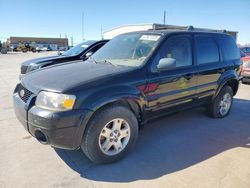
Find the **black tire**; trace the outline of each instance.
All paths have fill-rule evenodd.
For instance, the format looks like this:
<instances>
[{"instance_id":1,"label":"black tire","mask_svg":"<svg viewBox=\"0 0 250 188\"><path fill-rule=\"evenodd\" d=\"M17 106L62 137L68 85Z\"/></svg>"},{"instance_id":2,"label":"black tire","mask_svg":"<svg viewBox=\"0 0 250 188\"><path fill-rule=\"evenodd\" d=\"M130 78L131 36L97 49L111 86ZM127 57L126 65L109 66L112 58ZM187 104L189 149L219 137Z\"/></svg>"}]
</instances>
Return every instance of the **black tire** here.
<instances>
[{"instance_id":1,"label":"black tire","mask_svg":"<svg viewBox=\"0 0 250 188\"><path fill-rule=\"evenodd\" d=\"M214 118L221 118L225 117L229 114L232 107L233 99L233 91L231 87L226 85L226 86L223 87L219 93L213 100L208 109L209 111L210 116ZM231 98L231 102L229 110L224 114L223 115L220 110L221 106L220 108L220 103L223 98L226 95L224 94L229 94Z\"/></svg>"},{"instance_id":2,"label":"black tire","mask_svg":"<svg viewBox=\"0 0 250 188\"><path fill-rule=\"evenodd\" d=\"M2 55L3 54L7 54L8 50L4 48L2 49L1 50Z\"/></svg>"},{"instance_id":3,"label":"black tire","mask_svg":"<svg viewBox=\"0 0 250 188\"><path fill-rule=\"evenodd\" d=\"M117 161L121 159L129 153L134 147L136 143L138 135L138 122L133 112L127 108L122 106L114 105L113 106L109 106L104 108L97 112L87 125L85 132L83 136L83 140L81 146L82 151L83 151L88 158L95 163L101 164L104 163L109 163ZM99 145L99 134L100 136L102 130L105 126L107 123L116 118L121 118L125 120L128 124L130 128L130 137L126 145L123 150L120 151L120 153L113 155L108 155L104 153L101 149Z\"/></svg>"}]
</instances>

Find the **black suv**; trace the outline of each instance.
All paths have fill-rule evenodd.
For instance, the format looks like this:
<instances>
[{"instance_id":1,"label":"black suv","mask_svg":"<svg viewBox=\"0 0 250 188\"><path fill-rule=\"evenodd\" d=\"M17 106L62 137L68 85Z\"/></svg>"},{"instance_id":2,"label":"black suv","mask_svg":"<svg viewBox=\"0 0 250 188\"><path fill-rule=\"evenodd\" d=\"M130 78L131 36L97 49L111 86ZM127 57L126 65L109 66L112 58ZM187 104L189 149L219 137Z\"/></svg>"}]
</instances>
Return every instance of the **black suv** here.
<instances>
[{"instance_id":1,"label":"black suv","mask_svg":"<svg viewBox=\"0 0 250 188\"><path fill-rule=\"evenodd\" d=\"M16 86L13 97L16 116L22 123L27 131L43 144L49 144L54 147L69 149L76 149L81 148L88 158L97 163L106 163L118 160L124 156L135 146L139 131L141 126L151 119L177 111L197 106L203 105L207 107L212 117L217 118L223 118L229 114L234 96L238 90L241 68L240 53L233 38L225 33L215 33L196 31L183 31L151 30L153 31L134 32L120 35L114 38L99 50L84 63L77 62L36 71L26 75L22 78L21 83Z\"/></svg>"},{"instance_id":2,"label":"black suv","mask_svg":"<svg viewBox=\"0 0 250 188\"><path fill-rule=\"evenodd\" d=\"M96 41L94 40L90 40L79 44L75 46L61 54L60 55L45 57L33 59L26 61L21 64L21 75L22 75L35 70L46 67L63 63L65 63L76 60L81 60L81 59L85 60L89 57L99 49L105 44L109 41L107 40Z\"/></svg>"}]
</instances>

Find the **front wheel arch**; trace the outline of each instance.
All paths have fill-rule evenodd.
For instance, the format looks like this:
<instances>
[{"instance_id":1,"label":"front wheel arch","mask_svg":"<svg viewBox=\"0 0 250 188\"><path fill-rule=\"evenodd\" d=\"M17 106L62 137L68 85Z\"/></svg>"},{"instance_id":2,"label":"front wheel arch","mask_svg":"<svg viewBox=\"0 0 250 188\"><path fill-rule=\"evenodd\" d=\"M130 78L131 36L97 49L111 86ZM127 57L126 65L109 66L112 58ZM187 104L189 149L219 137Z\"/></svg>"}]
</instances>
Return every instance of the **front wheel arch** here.
<instances>
[{"instance_id":1,"label":"front wheel arch","mask_svg":"<svg viewBox=\"0 0 250 188\"><path fill-rule=\"evenodd\" d=\"M143 115L142 110L139 104L135 100L127 99L115 99L111 100L101 104L101 105L95 107L94 112L90 118L88 122L94 117L97 113L105 108L109 108L107 107L115 105L120 105L125 107L132 111L136 117L138 121L139 126L140 128L140 125L143 120Z\"/></svg>"}]
</instances>

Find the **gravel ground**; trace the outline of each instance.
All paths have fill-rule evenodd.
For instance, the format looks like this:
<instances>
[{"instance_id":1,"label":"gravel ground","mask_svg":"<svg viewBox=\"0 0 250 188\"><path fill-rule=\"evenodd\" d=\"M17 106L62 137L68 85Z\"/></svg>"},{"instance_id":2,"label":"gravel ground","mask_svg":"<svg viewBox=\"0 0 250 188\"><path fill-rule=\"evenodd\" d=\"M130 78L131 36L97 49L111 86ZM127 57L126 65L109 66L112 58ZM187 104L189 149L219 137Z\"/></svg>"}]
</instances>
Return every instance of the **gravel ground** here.
<instances>
[{"instance_id":1,"label":"gravel ground","mask_svg":"<svg viewBox=\"0 0 250 188\"><path fill-rule=\"evenodd\" d=\"M202 187L250 188L250 85L241 85L237 95L235 97L233 108L230 115L223 119L212 119L206 116L204 109L196 109L178 113L174 115L163 118L150 123L141 131L138 143L133 153L132 153L123 160L113 164L105 165L97 165L93 164L79 151L68 151L60 149L54 149L48 146L41 145L24 130L22 126L15 118L12 105L12 93L18 80L20 65L22 61L32 58L50 55L53 53L11 53L4 55L0 54L0 97L2 105L0 111L0 187L7 188L18 187L34 187L38 188L43 187L115 187L172 187L176 188L181 187L204 188Z\"/></svg>"}]
</instances>

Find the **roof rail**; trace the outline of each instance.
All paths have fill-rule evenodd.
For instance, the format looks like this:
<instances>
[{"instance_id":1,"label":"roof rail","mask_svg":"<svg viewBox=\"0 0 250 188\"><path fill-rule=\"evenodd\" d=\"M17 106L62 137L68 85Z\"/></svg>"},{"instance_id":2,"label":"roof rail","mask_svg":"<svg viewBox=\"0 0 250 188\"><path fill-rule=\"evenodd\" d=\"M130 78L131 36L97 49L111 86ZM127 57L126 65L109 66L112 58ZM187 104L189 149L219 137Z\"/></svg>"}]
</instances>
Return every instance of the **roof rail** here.
<instances>
[{"instance_id":1,"label":"roof rail","mask_svg":"<svg viewBox=\"0 0 250 188\"><path fill-rule=\"evenodd\" d=\"M152 29L148 29L151 30L182 30L186 31L184 30L191 31L204 31L213 32L224 33L228 33L228 31L226 30L218 30L214 29L200 28L196 28L191 25L189 26L181 26L169 25L155 24Z\"/></svg>"}]
</instances>

